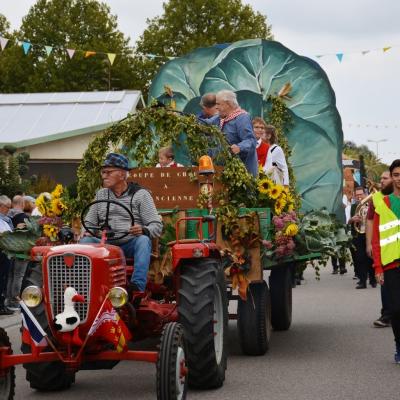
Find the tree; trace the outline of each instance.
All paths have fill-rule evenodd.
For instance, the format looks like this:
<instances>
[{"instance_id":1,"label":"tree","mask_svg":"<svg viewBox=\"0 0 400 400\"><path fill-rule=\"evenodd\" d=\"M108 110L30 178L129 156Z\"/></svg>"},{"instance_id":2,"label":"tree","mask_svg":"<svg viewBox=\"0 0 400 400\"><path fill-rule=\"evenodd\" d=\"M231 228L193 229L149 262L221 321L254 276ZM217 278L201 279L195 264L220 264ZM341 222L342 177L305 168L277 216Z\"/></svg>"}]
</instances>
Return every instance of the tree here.
<instances>
[{"instance_id":1,"label":"tree","mask_svg":"<svg viewBox=\"0 0 400 400\"><path fill-rule=\"evenodd\" d=\"M209 1L203 0L171 0L163 4L164 14L147 21L148 26L136 44L135 48L137 53L145 55L149 54L158 56L154 58L140 57L135 58L135 71L137 86L145 92L151 80L160 66L170 57L181 56L197 48L232 42L245 39L258 38L272 39L271 28L267 23L266 16L254 11L251 6L242 4L242 0Z\"/></svg>"},{"instance_id":2,"label":"tree","mask_svg":"<svg viewBox=\"0 0 400 400\"><path fill-rule=\"evenodd\" d=\"M27 172L28 168L26 164L29 160L29 156L26 152L15 155L16 148L12 146L6 146L1 150L0 157L0 194L4 194L12 198L17 192L24 192L29 185L29 181L22 179L22 175Z\"/></svg>"},{"instance_id":3,"label":"tree","mask_svg":"<svg viewBox=\"0 0 400 400\"><path fill-rule=\"evenodd\" d=\"M379 181L380 174L386 170L388 170L388 166L376 157L375 153L369 149L366 145L358 145L351 141L345 141L343 148L343 153L350 158L359 160L361 155L363 156L367 177L375 182Z\"/></svg>"},{"instance_id":4,"label":"tree","mask_svg":"<svg viewBox=\"0 0 400 400\"><path fill-rule=\"evenodd\" d=\"M110 14L110 9L106 4L93 0L38 0L23 19L22 25L19 31L14 34L0 61L0 92L7 92L86 91L133 88L132 61L131 55L132 51L128 45L129 38L125 38L123 34L117 29L117 18ZM77 51L71 60L66 52L65 48L118 54L112 67L105 53L85 58L85 53ZM32 47L26 56L21 47L16 45L16 39L32 42ZM51 54L47 56L45 45L54 47Z\"/></svg>"},{"instance_id":5,"label":"tree","mask_svg":"<svg viewBox=\"0 0 400 400\"><path fill-rule=\"evenodd\" d=\"M10 24L4 15L0 14L0 35L5 35L7 36L9 34Z\"/></svg>"}]
</instances>

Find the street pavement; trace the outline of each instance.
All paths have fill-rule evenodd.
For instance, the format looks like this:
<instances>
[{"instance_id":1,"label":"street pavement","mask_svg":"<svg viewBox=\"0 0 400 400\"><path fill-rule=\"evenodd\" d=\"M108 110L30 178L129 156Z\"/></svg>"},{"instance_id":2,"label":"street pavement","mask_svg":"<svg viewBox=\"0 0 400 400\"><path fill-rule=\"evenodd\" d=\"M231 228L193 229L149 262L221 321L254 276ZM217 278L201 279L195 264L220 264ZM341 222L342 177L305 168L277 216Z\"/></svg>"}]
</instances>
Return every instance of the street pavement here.
<instances>
[{"instance_id":1,"label":"street pavement","mask_svg":"<svg viewBox=\"0 0 400 400\"><path fill-rule=\"evenodd\" d=\"M355 283L350 272L343 276L330 274L330 267L322 268L320 281L316 281L313 269L309 267L305 274L305 281L293 290L293 320L291 330L284 332L273 332L270 349L266 356L254 357L242 356L237 343L235 322L231 321L229 327L229 345L230 353L225 385L220 390L206 391L189 391L187 399L252 400L264 399L283 400L399 400L400 366L393 364L394 343L391 328L373 328L372 323L379 315L380 305L379 289L354 290ZM77 374L76 382L70 390L56 393L39 393L31 390L25 379L25 372L21 366L17 366L16 399L61 399L65 400L118 399L155 399L155 365L123 362L110 371L82 371ZM16 352L19 347L19 326L15 325L7 328ZM11 319L15 324L19 316L0 319L0 326L10 325Z\"/></svg>"}]
</instances>

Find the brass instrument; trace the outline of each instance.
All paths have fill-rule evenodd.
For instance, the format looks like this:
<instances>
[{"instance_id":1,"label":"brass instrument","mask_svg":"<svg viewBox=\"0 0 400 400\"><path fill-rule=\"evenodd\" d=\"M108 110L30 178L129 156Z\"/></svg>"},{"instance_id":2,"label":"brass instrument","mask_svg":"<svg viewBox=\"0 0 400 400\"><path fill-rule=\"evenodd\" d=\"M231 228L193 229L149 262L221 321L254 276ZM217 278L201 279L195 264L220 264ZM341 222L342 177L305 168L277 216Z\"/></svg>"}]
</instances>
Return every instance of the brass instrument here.
<instances>
[{"instance_id":1,"label":"brass instrument","mask_svg":"<svg viewBox=\"0 0 400 400\"><path fill-rule=\"evenodd\" d=\"M369 205L370 200L371 200L373 195L379 190L379 186L375 183L369 179L367 179L367 186L370 193L367 197L360 201L356 208L354 216L358 216L361 218L361 222L354 222L354 228L357 232L361 234L365 234L367 217Z\"/></svg>"}]
</instances>

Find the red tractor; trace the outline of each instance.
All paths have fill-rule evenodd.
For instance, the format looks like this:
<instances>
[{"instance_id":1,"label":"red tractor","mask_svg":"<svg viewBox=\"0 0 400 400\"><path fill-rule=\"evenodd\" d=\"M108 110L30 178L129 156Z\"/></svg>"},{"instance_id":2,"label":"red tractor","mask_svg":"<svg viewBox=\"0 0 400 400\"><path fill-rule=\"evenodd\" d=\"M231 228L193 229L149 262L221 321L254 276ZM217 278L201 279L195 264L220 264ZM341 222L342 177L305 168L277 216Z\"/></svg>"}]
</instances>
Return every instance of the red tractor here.
<instances>
[{"instance_id":1,"label":"red tractor","mask_svg":"<svg viewBox=\"0 0 400 400\"><path fill-rule=\"evenodd\" d=\"M22 364L26 370L26 377L32 388L44 391L66 389L74 383L76 372L80 370L111 369L122 360L155 362L157 371L157 399L185 399L188 385L195 388L204 389L221 387L224 382L227 358L226 347L227 321L227 291L219 251L215 243L215 234L203 239L201 226L207 223L209 232L216 232L216 222L213 216L180 218L176 224L176 240L169 243L171 249L173 273L160 285L149 280L145 293L134 293L134 299L129 299L125 288L132 272L133 259L126 261L121 248L105 242L120 237L127 232L115 232L107 227L107 221L101 226L86 226L93 233L102 232L102 242L98 244L68 244L56 246L36 246L31 251L32 259L21 296L25 306L47 335L47 345L39 351L33 343L31 335L22 337L22 354L14 355L6 331L0 330L0 392L1 398L13 399L15 383L14 365ZM126 337L131 337L130 342L138 342L133 351L120 346L122 335L118 336L119 343L113 343L97 329L100 320L106 320L109 313L127 332ZM75 317L69 317L70 323L79 323L73 332L66 333L59 329L62 323L55 321L68 307L66 293L72 287L84 302L74 303ZM198 238L193 239L179 239L179 224L188 220L197 225ZM140 350L140 339L154 338L154 350ZM133 225L133 216L128 209L117 203L129 213ZM105 313L105 304L113 305Z\"/></svg>"}]
</instances>

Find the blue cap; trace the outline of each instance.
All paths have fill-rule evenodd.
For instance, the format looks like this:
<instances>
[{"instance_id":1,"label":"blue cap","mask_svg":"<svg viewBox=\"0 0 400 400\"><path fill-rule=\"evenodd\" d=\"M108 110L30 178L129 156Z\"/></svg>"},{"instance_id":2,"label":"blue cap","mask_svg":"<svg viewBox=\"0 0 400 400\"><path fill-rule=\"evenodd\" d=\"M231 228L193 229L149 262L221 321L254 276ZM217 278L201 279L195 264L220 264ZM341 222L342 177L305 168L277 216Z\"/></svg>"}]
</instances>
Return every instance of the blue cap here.
<instances>
[{"instance_id":1,"label":"blue cap","mask_svg":"<svg viewBox=\"0 0 400 400\"><path fill-rule=\"evenodd\" d=\"M125 170L129 170L129 163L128 159L124 155L117 153L109 153L106 157L106 158L102 166L103 167L112 167L119 168Z\"/></svg>"}]
</instances>

